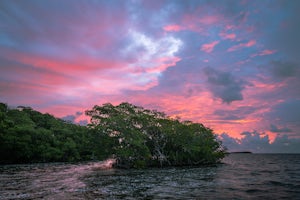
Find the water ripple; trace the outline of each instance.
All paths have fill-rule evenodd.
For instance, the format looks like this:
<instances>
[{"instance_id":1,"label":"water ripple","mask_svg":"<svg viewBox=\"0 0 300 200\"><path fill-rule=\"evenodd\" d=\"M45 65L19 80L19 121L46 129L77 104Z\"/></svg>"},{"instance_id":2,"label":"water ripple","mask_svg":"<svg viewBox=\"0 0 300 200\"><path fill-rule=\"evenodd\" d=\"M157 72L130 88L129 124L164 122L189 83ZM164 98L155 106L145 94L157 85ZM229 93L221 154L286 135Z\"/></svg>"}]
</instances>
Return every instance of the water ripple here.
<instances>
[{"instance_id":1,"label":"water ripple","mask_svg":"<svg viewBox=\"0 0 300 200\"><path fill-rule=\"evenodd\" d=\"M233 154L224 159L224 163L214 167L190 168L169 168L163 169L129 170L103 169L104 163L52 164L20 165L8 165L0 166L0 199L6 200L13 199L107 199L300 199L300 155L296 154L292 155L252 154L247 155Z\"/></svg>"}]
</instances>

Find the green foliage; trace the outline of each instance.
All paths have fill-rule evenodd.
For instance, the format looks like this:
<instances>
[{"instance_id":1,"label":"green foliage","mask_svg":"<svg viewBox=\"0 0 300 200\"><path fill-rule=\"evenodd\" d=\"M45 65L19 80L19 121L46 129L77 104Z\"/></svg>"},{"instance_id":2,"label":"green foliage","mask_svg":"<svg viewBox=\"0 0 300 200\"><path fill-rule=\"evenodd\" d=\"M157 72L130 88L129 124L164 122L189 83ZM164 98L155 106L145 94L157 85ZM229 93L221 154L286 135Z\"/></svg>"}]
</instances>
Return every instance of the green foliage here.
<instances>
[{"instance_id":1,"label":"green foliage","mask_svg":"<svg viewBox=\"0 0 300 200\"><path fill-rule=\"evenodd\" d=\"M108 103L101 106L94 106L93 109L86 111L86 115L91 116L91 123L87 126L81 126L69 123L56 118L49 114L43 114L28 107L19 106L17 109L9 109L6 104L0 103L0 164L11 163L48 162L66 161L71 162L85 160L101 160L111 157L115 157L117 161L117 166L127 168L143 168L151 166L174 166L193 165L212 164L217 162L224 157L225 153L224 149L211 129L205 127L201 124L188 121L181 122L177 119L172 119L165 114L154 110L149 110L127 103L122 103L116 106Z\"/></svg>"},{"instance_id":2,"label":"green foliage","mask_svg":"<svg viewBox=\"0 0 300 200\"><path fill-rule=\"evenodd\" d=\"M153 110L149 110L127 103L122 103L116 107L111 104L103 104L103 106L94 106L92 110L86 111L86 114L91 117L90 129L110 139L112 144L111 151L117 159L117 166L129 168L133 167L138 168L150 166L173 166L194 165L211 164L219 162L225 155L224 149L211 129L205 127L201 124L188 121L181 122L176 119L172 119L163 113Z\"/></svg>"},{"instance_id":3,"label":"green foliage","mask_svg":"<svg viewBox=\"0 0 300 200\"><path fill-rule=\"evenodd\" d=\"M92 133L85 127L73 124L67 123L60 119L58 119L49 114L43 114L28 107L24 107L20 106L15 109L9 109L6 104L0 103L0 164L11 163L45 162L60 161L72 161L89 160L93 158L97 159L97 157L93 157L93 152L91 148L92 138Z\"/></svg>"}]
</instances>

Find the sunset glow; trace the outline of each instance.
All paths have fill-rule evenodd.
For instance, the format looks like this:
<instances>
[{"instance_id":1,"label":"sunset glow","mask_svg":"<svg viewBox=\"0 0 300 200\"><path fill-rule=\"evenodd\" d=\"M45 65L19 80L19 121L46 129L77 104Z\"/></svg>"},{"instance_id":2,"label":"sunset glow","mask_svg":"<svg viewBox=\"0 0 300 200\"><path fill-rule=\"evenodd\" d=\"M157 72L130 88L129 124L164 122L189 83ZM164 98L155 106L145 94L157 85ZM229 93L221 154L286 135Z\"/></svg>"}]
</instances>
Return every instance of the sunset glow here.
<instances>
[{"instance_id":1,"label":"sunset glow","mask_svg":"<svg viewBox=\"0 0 300 200\"><path fill-rule=\"evenodd\" d=\"M213 129L224 140L224 144L231 139L240 144L245 140L250 141L254 152L259 151L260 140L267 140L270 145L277 144L270 152L300 152L300 36L300 5L298 1L233 1L162 1L158 0L140 1L27 1L1 0L0 5L0 101L12 106L22 105L31 107L42 112L47 112L61 118L84 124L88 121L83 112L96 104L129 102L150 109L162 111L173 117L199 122ZM291 146L291 150L279 145L282 140L287 144L286 140L299 147Z\"/></svg>"}]
</instances>

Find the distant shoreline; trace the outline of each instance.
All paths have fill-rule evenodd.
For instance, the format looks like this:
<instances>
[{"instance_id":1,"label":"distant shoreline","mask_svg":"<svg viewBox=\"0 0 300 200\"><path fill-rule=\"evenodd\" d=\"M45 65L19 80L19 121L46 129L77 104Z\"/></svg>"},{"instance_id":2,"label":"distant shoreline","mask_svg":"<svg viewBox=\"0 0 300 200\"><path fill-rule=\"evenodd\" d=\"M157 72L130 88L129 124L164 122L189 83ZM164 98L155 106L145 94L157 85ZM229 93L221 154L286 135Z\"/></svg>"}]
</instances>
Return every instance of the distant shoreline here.
<instances>
[{"instance_id":1,"label":"distant shoreline","mask_svg":"<svg viewBox=\"0 0 300 200\"><path fill-rule=\"evenodd\" d=\"M236 152L228 152L228 154L252 154L252 152L250 151L240 151Z\"/></svg>"}]
</instances>

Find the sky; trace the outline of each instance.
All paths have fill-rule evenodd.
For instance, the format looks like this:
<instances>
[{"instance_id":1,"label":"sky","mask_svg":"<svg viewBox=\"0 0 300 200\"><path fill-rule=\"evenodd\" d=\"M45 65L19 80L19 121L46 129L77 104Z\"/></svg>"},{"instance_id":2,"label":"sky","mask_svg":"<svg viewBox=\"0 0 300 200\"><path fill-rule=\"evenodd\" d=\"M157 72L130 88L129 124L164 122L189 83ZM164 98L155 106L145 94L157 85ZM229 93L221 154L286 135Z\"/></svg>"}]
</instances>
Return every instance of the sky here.
<instances>
[{"instance_id":1,"label":"sky","mask_svg":"<svg viewBox=\"0 0 300 200\"><path fill-rule=\"evenodd\" d=\"M300 11L300 0L243 0L239 1L233 0L212 1L204 0L113 0L107 1L85 0L29 0L25 1L13 0L0 0L0 101L12 106L29 106L41 112L48 112L57 117L79 123L86 123L84 111L94 106L109 102L116 105L122 102L128 102L149 109L154 109L164 112L170 116L201 123L213 129L230 151L246 150L265 153L300 153Z\"/></svg>"}]
</instances>

